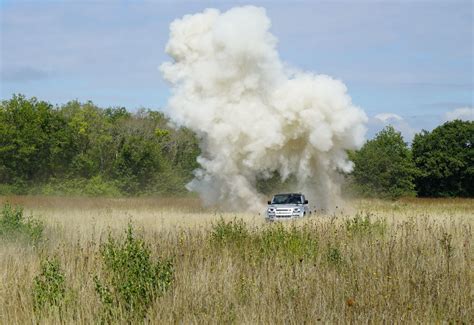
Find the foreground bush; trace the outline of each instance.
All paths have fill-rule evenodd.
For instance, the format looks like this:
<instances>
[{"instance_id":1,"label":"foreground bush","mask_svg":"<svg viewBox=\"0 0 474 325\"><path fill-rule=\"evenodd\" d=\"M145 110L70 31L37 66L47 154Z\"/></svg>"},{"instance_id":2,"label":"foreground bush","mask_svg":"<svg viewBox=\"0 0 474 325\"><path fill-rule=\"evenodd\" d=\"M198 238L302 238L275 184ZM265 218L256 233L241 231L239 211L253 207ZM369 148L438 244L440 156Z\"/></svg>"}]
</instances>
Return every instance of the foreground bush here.
<instances>
[{"instance_id":1,"label":"foreground bush","mask_svg":"<svg viewBox=\"0 0 474 325\"><path fill-rule=\"evenodd\" d=\"M123 318L131 320L139 320L144 318L150 305L171 286L173 278L173 263L169 260L162 260L152 261L150 249L148 245L134 234L133 227L129 223L126 233L126 238L120 242L109 236L108 240L101 248L101 254L103 262L103 270L101 278L95 277L96 290L103 305L103 316L106 321Z\"/></svg>"},{"instance_id":2,"label":"foreground bush","mask_svg":"<svg viewBox=\"0 0 474 325\"><path fill-rule=\"evenodd\" d=\"M383 235L387 229L387 225L385 220L381 219L377 219L369 213L364 214L358 213L352 218L347 220L345 224L346 226L346 230L352 235Z\"/></svg>"},{"instance_id":3,"label":"foreground bush","mask_svg":"<svg viewBox=\"0 0 474 325\"><path fill-rule=\"evenodd\" d=\"M56 259L47 259L42 261L41 266L41 273L35 277L34 281L33 292L34 309L38 312L41 312L49 308L56 308L60 309L64 306L66 290L65 281L65 277L60 268L59 261Z\"/></svg>"},{"instance_id":4,"label":"foreground bush","mask_svg":"<svg viewBox=\"0 0 474 325\"><path fill-rule=\"evenodd\" d=\"M44 227L43 223L41 221L31 218L25 218L22 207L13 207L8 203L3 205L0 215L0 237L9 240L26 240L33 243L37 243L41 238L43 233Z\"/></svg>"}]
</instances>

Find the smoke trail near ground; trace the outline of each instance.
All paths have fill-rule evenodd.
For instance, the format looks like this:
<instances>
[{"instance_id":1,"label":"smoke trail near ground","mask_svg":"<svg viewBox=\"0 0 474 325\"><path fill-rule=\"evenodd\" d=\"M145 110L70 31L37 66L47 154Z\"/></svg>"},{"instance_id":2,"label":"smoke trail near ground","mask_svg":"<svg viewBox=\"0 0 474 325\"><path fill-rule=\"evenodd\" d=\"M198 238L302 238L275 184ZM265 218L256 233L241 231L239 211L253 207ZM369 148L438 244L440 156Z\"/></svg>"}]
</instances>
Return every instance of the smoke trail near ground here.
<instances>
[{"instance_id":1,"label":"smoke trail near ground","mask_svg":"<svg viewBox=\"0 0 474 325\"><path fill-rule=\"evenodd\" d=\"M366 116L362 110L352 104L344 84L326 75L318 75L308 72L286 70L275 48L277 40L269 31L271 23L264 9L251 6L234 8L222 13L214 9L208 9L201 13L186 16L173 22L170 27L170 38L165 50L174 61L162 64L161 69L164 77L172 86L172 95L166 109L172 120L195 131L201 140L202 155L197 159L202 168L195 171L195 179L187 187L198 192L206 203L225 203L229 208L259 210L264 200L256 189L256 178L269 177L276 171L285 179L292 176L296 179L298 190L306 193L312 203L324 208L330 208L338 197L340 189L340 171L349 172L353 168L345 150L359 148L364 141Z\"/></svg>"}]
</instances>

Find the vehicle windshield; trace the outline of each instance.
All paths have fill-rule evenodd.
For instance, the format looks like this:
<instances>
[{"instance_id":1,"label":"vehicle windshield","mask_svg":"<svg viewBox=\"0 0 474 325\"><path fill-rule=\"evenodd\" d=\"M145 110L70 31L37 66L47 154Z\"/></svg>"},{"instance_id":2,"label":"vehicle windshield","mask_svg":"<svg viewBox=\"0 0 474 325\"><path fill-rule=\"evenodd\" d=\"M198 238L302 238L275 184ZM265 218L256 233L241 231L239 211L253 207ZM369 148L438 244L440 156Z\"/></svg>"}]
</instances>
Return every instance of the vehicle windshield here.
<instances>
[{"instance_id":1,"label":"vehicle windshield","mask_svg":"<svg viewBox=\"0 0 474 325\"><path fill-rule=\"evenodd\" d=\"M280 195L276 195L273 197L272 204L299 204L303 203L302 196L298 194L278 194Z\"/></svg>"}]
</instances>

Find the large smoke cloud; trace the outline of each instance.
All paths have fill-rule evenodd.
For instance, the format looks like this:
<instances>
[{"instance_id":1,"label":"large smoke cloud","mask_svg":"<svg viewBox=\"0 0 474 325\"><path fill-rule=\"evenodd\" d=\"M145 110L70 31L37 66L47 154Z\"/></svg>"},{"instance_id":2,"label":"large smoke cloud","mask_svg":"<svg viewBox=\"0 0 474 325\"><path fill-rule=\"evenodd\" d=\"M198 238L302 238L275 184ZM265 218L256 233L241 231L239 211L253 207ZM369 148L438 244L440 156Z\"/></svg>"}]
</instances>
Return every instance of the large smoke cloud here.
<instances>
[{"instance_id":1,"label":"large smoke cloud","mask_svg":"<svg viewBox=\"0 0 474 325\"><path fill-rule=\"evenodd\" d=\"M186 16L173 22L170 27L170 38L165 50L174 61L162 64L161 69L164 77L172 86L172 95L168 103L167 112L176 123L194 130L201 140L202 155L197 159L202 168L196 171L194 180L188 185L189 189L198 191L207 203L224 203L232 209L260 209L264 200L256 189L256 178L267 177L277 170L283 179L293 176L296 180L298 190L305 192L313 204L317 203L320 207L329 208L334 204L339 192L339 171L351 172L352 164L347 158L346 150L359 148L364 141L366 116L362 110L352 104L344 84L328 76L285 69L275 48L277 40L269 31L271 23L263 8L247 6L234 8L222 13L214 9L208 9L201 13Z\"/></svg>"}]
</instances>

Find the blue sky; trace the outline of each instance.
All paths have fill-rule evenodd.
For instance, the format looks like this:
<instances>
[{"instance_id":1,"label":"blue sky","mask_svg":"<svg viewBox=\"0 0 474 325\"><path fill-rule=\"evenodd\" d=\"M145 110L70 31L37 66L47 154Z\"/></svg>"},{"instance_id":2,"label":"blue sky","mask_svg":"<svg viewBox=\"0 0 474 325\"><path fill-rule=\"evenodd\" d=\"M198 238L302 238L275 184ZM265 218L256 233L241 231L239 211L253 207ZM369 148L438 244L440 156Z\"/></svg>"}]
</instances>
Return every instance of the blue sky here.
<instances>
[{"instance_id":1,"label":"blue sky","mask_svg":"<svg viewBox=\"0 0 474 325\"><path fill-rule=\"evenodd\" d=\"M462 110L462 118L473 119L474 70L473 65L473 1L406 1L402 0L328 1L124 1L117 0L10 1L0 0L1 72L0 94L2 99L9 99L15 92L61 104L73 99L90 100L102 106L124 106L132 110L140 107L159 108L166 105L169 91L158 70L158 66L168 59L164 51L168 36L168 26L174 19L212 7L225 10L237 5L251 4L265 7L272 22L272 32L279 40L278 48L281 58L291 66L326 74L342 80L346 84L355 104L363 108L369 116L369 137L388 123L394 124L405 136L407 141L422 128L431 129Z\"/></svg>"}]
</instances>

